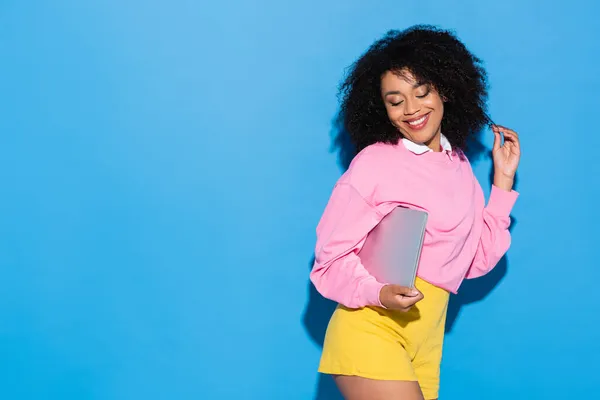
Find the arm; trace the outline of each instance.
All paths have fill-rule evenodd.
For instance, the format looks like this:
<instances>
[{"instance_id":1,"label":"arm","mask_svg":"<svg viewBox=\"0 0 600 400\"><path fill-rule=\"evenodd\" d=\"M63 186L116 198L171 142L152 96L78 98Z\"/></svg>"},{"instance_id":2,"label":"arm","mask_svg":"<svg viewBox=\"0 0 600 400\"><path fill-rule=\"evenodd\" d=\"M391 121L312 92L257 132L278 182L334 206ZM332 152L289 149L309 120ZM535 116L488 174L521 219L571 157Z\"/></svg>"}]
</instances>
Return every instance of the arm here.
<instances>
[{"instance_id":1,"label":"arm","mask_svg":"<svg viewBox=\"0 0 600 400\"><path fill-rule=\"evenodd\" d=\"M513 190L504 190L493 184L487 207L484 208L481 218L483 218L483 228L476 252L472 263L466 275L466 279L472 279L485 275L494 268L507 251L511 243L511 236L509 231L510 221L510 212L519 194Z\"/></svg>"},{"instance_id":2,"label":"arm","mask_svg":"<svg viewBox=\"0 0 600 400\"><path fill-rule=\"evenodd\" d=\"M483 211L483 228L474 259L465 277L469 279L483 276L493 269L507 251L511 242L511 236L508 229L510 225L510 213L519 194L513 190L514 179L521 155L519 138L517 133L510 129L497 125L493 125L492 130L494 134L494 143L492 153L494 168L494 180L488 204ZM504 135L504 143L501 142Z\"/></svg>"},{"instance_id":3,"label":"arm","mask_svg":"<svg viewBox=\"0 0 600 400\"><path fill-rule=\"evenodd\" d=\"M384 217L364 199L352 185L345 183L338 183L335 187L317 228L317 240L315 252L315 262L310 275L310 279L320 294L349 308L360 308L366 306L382 306L379 299L379 293L384 284L379 282L364 268L357 254L361 247L367 234Z\"/></svg>"}]
</instances>

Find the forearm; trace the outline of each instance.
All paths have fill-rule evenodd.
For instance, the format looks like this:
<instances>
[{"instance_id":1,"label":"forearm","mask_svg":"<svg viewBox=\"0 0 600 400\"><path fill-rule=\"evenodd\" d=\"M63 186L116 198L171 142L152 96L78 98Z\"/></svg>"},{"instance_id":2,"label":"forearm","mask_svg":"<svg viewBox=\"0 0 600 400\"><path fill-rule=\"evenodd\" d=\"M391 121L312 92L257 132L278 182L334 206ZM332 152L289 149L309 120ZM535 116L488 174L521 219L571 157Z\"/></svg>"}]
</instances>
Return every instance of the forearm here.
<instances>
[{"instance_id":1,"label":"forearm","mask_svg":"<svg viewBox=\"0 0 600 400\"><path fill-rule=\"evenodd\" d=\"M384 285L369 274L361 263L359 258L353 253L333 262L321 264L316 260L310 275L310 279L319 293L326 298L341 304L349 308L359 308L367 306L381 306L379 295L381 289Z\"/></svg>"},{"instance_id":2,"label":"forearm","mask_svg":"<svg viewBox=\"0 0 600 400\"><path fill-rule=\"evenodd\" d=\"M494 173L493 185L503 190L508 192L512 191L514 184L514 177L510 177L505 175L501 173Z\"/></svg>"},{"instance_id":3,"label":"forearm","mask_svg":"<svg viewBox=\"0 0 600 400\"><path fill-rule=\"evenodd\" d=\"M317 229L317 241L315 251L315 261L310 278L318 292L327 298L337 302L349 308L360 308L364 306L380 306L379 293L382 286L365 268L357 254L364 239L372 228L379 222L382 217L379 212L366 201L351 185L341 184L336 186L325 210Z\"/></svg>"},{"instance_id":4,"label":"forearm","mask_svg":"<svg viewBox=\"0 0 600 400\"><path fill-rule=\"evenodd\" d=\"M488 205L484 208L481 216L482 220L482 227L481 234L476 252L474 256L472 264L467 274L466 278L475 278L484 275L494 268L500 259L504 256L511 244L511 236L509 231L510 223L510 213L515 202L519 194L511 189L505 191L505 187L493 185Z\"/></svg>"}]
</instances>

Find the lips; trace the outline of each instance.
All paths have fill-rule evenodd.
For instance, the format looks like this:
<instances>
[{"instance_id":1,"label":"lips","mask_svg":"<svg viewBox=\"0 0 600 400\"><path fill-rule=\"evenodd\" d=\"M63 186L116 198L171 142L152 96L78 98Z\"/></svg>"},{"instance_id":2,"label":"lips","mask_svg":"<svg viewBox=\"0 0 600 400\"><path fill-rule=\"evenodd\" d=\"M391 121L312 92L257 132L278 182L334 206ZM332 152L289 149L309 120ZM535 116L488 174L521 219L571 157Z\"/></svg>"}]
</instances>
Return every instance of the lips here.
<instances>
[{"instance_id":1,"label":"lips","mask_svg":"<svg viewBox=\"0 0 600 400\"><path fill-rule=\"evenodd\" d=\"M413 130L419 130L424 128L427 124L430 114L431 113L427 113L427 114L414 118L407 120L403 121Z\"/></svg>"}]
</instances>

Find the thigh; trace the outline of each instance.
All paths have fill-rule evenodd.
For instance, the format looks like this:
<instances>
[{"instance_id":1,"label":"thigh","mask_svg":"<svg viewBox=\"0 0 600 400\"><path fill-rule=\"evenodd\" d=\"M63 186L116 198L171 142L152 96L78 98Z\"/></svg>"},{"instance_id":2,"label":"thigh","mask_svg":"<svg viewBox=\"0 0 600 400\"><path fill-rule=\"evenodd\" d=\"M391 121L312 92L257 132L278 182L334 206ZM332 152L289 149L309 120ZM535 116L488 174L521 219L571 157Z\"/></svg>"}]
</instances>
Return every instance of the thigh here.
<instances>
[{"instance_id":1,"label":"thigh","mask_svg":"<svg viewBox=\"0 0 600 400\"><path fill-rule=\"evenodd\" d=\"M385 381L418 381L413 369L410 355L402 344L402 338L399 334L394 322L390 317L372 309L349 310L339 306L334 313L327 330L318 372L333 375L354 376Z\"/></svg>"},{"instance_id":2,"label":"thigh","mask_svg":"<svg viewBox=\"0 0 600 400\"><path fill-rule=\"evenodd\" d=\"M437 399L440 385L440 369L442 357L444 338L444 332L443 328L445 319L443 318L439 327L433 332L430 335L418 350L412 362L413 368L422 390L425 399L430 400Z\"/></svg>"},{"instance_id":3,"label":"thigh","mask_svg":"<svg viewBox=\"0 0 600 400\"><path fill-rule=\"evenodd\" d=\"M375 380L356 376L335 376L334 379L345 400L424 400L423 396L418 383L414 381Z\"/></svg>"},{"instance_id":4,"label":"thigh","mask_svg":"<svg viewBox=\"0 0 600 400\"><path fill-rule=\"evenodd\" d=\"M434 400L438 397L440 382L440 361L436 353L432 353L431 359L427 362L415 365L414 366L414 370L425 399L428 400Z\"/></svg>"},{"instance_id":5,"label":"thigh","mask_svg":"<svg viewBox=\"0 0 600 400\"><path fill-rule=\"evenodd\" d=\"M430 300L434 298L429 304L429 308L422 310L422 314L428 316L430 320L426 323L426 328L418 333L424 338L417 348L412 361L413 369L418 380L425 399L430 400L434 400L438 398L440 382L440 367L442 358L444 339L444 331L447 312L448 300L449 295L445 292L433 287L429 287L425 296L429 295Z\"/></svg>"}]
</instances>

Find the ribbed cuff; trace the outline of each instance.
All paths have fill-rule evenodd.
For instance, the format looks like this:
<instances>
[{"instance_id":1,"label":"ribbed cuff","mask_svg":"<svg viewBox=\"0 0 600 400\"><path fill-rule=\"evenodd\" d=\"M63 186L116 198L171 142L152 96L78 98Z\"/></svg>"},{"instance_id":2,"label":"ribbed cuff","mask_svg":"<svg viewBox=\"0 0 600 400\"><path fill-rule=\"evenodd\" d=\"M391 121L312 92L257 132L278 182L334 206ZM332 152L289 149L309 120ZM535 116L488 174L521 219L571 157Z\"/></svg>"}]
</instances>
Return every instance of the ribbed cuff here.
<instances>
[{"instance_id":1,"label":"ribbed cuff","mask_svg":"<svg viewBox=\"0 0 600 400\"><path fill-rule=\"evenodd\" d=\"M490 196L487 207L486 207L490 214L498 216L509 216L516 201L519 196L519 193L513 190L509 191L504 190L494 185L492 185Z\"/></svg>"},{"instance_id":2,"label":"ribbed cuff","mask_svg":"<svg viewBox=\"0 0 600 400\"><path fill-rule=\"evenodd\" d=\"M362 289L363 289L364 298L365 306L376 306L380 307L385 308L380 300L380 292L385 284L378 282L375 278L365 283Z\"/></svg>"}]
</instances>

